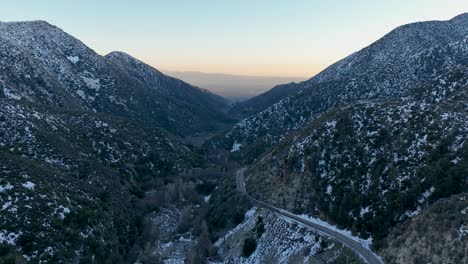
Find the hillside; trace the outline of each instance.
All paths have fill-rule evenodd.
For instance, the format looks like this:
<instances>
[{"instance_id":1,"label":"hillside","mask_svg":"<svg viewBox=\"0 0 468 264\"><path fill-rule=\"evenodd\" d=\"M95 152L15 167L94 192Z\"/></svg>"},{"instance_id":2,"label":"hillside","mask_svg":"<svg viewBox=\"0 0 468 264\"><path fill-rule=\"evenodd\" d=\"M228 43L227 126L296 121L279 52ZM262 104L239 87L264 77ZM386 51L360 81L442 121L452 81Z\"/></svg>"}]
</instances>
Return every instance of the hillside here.
<instances>
[{"instance_id":1,"label":"hillside","mask_svg":"<svg viewBox=\"0 0 468 264\"><path fill-rule=\"evenodd\" d=\"M468 261L466 252L468 252L468 198L467 193L462 194L439 200L426 210L412 220L398 226L391 232L386 240L387 245L380 253L388 264L396 263L465 263Z\"/></svg>"},{"instance_id":2,"label":"hillside","mask_svg":"<svg viewBox=\"0 0 468 264\"><path fill-rule=\"evenodd\" d=\"M205 158L199 154L200 150L185 144L183 137L197 133L218 131L231 122L222 111L227 105L223 98L165 75L124 53L112 53L104 57L97 54L78 40L46 22L35 21L31 22L0 23L0 241L3 252L11 252L18 262L26 261L37 263L46 261L72 263L95 261L99 263L124 263L129 250L141 232L141 217L145 212L136 206L142 196L145 183L161 177L168 177L191 168L203 166Z\"/></svg>"},{"instance_id":3,"label":"hillside","mask_svg":"<svg viewBox=\"0 0 468 264\"><path fill-rule=\"evenodd\" d=\"M468 188L465 177L467 148L465 140L468 131L466 114L467 92L466 75L461 81L462 85L444 87L448 98L436 103L432 103L425 99L419 100L407 99L382 102L371 101L354 104L332 110L313 121L305 128L289 136L252 164L247 186L252 188L249 193L256 194L259 198L273 202L278 206L323 217L343 227L351 228L365 237L371 235L377 241L386 235L391 226L418 213L427 201L432 202L442 197L461 192ZM448 92L451 87L455 88L452 93Z\"/></svg>"},{"instance_id":4,"label":"hillside","mask_svg":"<svg viewBox=\"0 0 468 264\"><path fill-rule=\"evenodd\" d=\"M338 62L305 83L301 90L266 109L241 121L230 131L212 142L216 146L231 150L232 155L249 164L246 174L246 191L257 199L293 212L318 217L365 239L371 238L373 249L382 254L392 264L445 259L447 263L457 263L464 248L464 240L453 247L445 247L436 242L433 249L428 241L431 237L443 237L447 242L459 230L462 216L458 215L444 228L429 228L430 234L425 234L412 223L432 223L443 216L431 216L437 214L442 202L449 208L459 208L466 200L444 199L467 192L468 128L468 15L464 14L447 21L422 22L399 27L370 46ZM418 244L421 249L412 244L419 233L425 239Z\"/></svg>"},{"instance_id":5,"label":"hillside","mask_svg":"<svg viewBox=\"0 0 468 264\"><path fill-rule=\"evenodd\" d=\"M20 98L26 101L40 103L63 108L82 109L94 112L116 115L137 121L150 127L163 127L170 132L183 136L193 133L216 130L231 122L222 112L228 103L222 98L178 80L162 74L153 68L122 52L114 52L104 57L97 54L78 40L46 22L34 21L26 22L0 23L0 32L2 67L2 87L6 87L11 98Z\"/></svg>"},{"instance_id":6,"label":"hillside","mask_svg":"<svg viewBox=\"0 0 468 264\"><path fill-rule=\"evenodd\" d=\"M332 65L316 76L305 82L298 84L302 87L299 92L283 99L257 114L251 116L239 122L227 133L213 142L215 146L231 149L234 143L241 144L239 155L246 161L250 161L283 138L287 133L301 128L306 124L331 108L362 100L381 100L411 96L415 90L424 85L427 81L445 73L454 70L467 63L467 56L468 14L464 14L447 21L434 21L415 23L399 27L369 46Z\"/></svg>"},{"instance_id":7,"label":"hillside","mask_svg":"<svg viewBox=\"0 0 468 264\"><path fill-rule=\"evenodd\" d=\"M292 95L300 91L301 84L293 83L288 84L279 85L266 92L252 98L248 100L240 102L234 105L229 111L231 115L242 118L245 118L263 111L272 105L287 97Z\"/></svg>"}]
</instances>

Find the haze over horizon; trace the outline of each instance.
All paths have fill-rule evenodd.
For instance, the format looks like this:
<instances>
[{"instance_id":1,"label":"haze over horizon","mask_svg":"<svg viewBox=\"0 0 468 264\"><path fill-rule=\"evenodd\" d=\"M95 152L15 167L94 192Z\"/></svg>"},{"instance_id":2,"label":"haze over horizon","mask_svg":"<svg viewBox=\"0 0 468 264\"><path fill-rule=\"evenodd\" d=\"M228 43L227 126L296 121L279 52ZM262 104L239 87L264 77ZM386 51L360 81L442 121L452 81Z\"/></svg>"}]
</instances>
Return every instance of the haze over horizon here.
<instances>
[{"instance_id":1,"label":"haze over horizon","mask_svg":"<svg viewBox=\"0 0 468 264\"><path fill-rule=\"evenodd\" d=\"M174 71L161 69L161 71L166 74L180 79L197 86L208 90L214 93L222 96L232 101L242 101L263 93L269 90L278 84L282 84L294 82L299 82L308 79L308 77L294 77L272 76L234 75L236 74L213 73L209 73L190 71Z\"/></svg>"}]
</instances>

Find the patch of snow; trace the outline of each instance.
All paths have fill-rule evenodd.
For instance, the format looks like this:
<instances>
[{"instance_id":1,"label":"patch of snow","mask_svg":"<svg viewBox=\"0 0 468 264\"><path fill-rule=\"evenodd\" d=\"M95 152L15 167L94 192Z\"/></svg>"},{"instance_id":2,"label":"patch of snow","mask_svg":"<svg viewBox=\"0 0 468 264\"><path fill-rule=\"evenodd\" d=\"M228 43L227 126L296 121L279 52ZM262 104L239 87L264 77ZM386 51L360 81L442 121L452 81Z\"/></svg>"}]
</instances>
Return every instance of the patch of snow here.
<instances>
[{"instance_id":1,"label":"patch of snow","mask_svg":"<svg viewBox=\"0 0 468 264\"><path fill-rule=\"evenodd\" d=\"M242 146L242 144L241 144L236 141L235 141L232 147L231 152L234 152L239 151Z\"/></svg>"},{"instance_id":2,"label":"patch of snow","mask_svg":"<svg viewBox=\"0 0 468 264\"><path fill-rule=\"evenodd\" d=\"M35 186L35 183L31 182L32 181L27 181L27 182L22 184L23 187L30 190L34 190Z\"/></svg>"},{"instance_id":3,"label":"patch of snow","mask_svg":"<svg viewBox=\"0 0 468 264\"><path fill-rule=\"evenodd\" d=\"M1 231L0 232L0 243L2 243L6 242L6 243L11 245L15 245L16 241L16 240L22 233L20 232L17 234L13 232L8 233L7 231L3 230Z\"/></svg>"},{"instance_id":4,"label":"patch of snow","mask_svg":"<svg viewBox=\"0 0 468 264\"><path fill-rule=\"evenodd\" d=\"M11 206L12 202L10 201L8 202L7 202L4 204L3 205L1 209L0 210L1 211L5 210L6 209Z\"/></svg>"},{"instance_id":5,"label":"patch of snow","mask_svg":"<svg viewBox=\"0 0 468 264\"><path fill-rule=\"evenodd\" d=\"M434 192L435 188L433 187L431 187L431 188L427 190L423 193L421 198L418 199L418 202L421 203L422 203Z\"/></svg>"},{"instance_id":6,"label":"patch of snow","mask_svg":"<svg viewBox=\"0 0 468 264\"><path fill-rule=\"evenodd\" d=\"M410 218L415 217L413 216L419 215L420 211L421 213L421 207L420 209L419 205L415 211L408 210L403 214Z\"/></svg>"},{"instance_id":7,"label":"patch of snow","mask_svg":"<svg viewBox=\"0 0 468 264\"><path fill-rule=\"evenodd\" d=\"M369 212L370 208L368 205L367 207L363 208L361 206L360 215L361 217L365 214Z\"/></svg>"},{"instance_id":8,"label":"patch of snow","mask_svg":"<svg viewBox=\"0 0 468 264\"><path fill-rule=\"evenodd\" d=\"M52 247L50 246L46 248L45 251L47 253L52 256L54 255L54 251Z\"/></svg>"},{"instance_id":9,"label":"patch of snow","mask_svg":"<svg viewBox=\"0 0 468 264\"><path fill-rule=\"evenodd\" d=\"M83 90L77 90L76 92L84 101L86 98L86 96Z\"/></svg>"},{"instance_id":10,"label":"patch of snow","mask_svg":"<svg viewBox=\"0 0 468 264\"><path fill-rule=\"evenodd\" d=\"M459 234L459 239L461 239L465 236L468 236L468 226L465 226L463 223L459 228L458 232Z\"/></svg>"},{"instance_id":11,"label":"patch of snow","mask_svg":"<svg viewBox=\"0 0 468 264\"><path fill-rule=\"evenodd\" d=\"M109 125L108 123L101 121L95 121L96 128L104 127L108 127Z\"/></svg>"},{"instance_id":12,"label":"patch of snow","mask_svg":"<svg viewBox=\"0 0 468 264\"><path fill-rule=\"evenodd\" d=\"M327 121L325 125L326 127L331 128L335 128L337 123L337 121L335 120L331 120L333 121Z\"/></svg>"},{"instance_id":13,"label":"patch of snow","mask_svg":"<svg viewBox=\"0 0 468 264\"><path fill-rule=\"evenodd\" d=\"M5 96L10 99L19 100L21 100L21 96L15 94L11 92L11 90L5 87L4 87L3 91Z\"/></svg>"},{"instance_id":14,"label":"patch of snow","mask_svg":"<svg viewBox=\"0 0 468 264\"><path fill-rule=\"evenodd\" d=\"M352 235L351 231L347 230L343 230L338 228L335 226L328 223L317 218L314 218L304 214L302 215L294 215L301 218L305 220L325 227L343 235L359 243L363 246L369 249L372 244L372 238L364 239L360 238L356 236ZM291 213L287 212L285 213L289 214ZM279 209L283 212L284 210Z\"/></svg>"},{"instance_id":15,"label":"patch of snow","mask_svg":"<svg viewBox=\"0 0 468 264\"><path fill-rule=\"evenodd\" d=\"M78 63L80 59L79 56L68 56L67 59L74 64Z\"/></svg>"},{"instance_id":16,"label":"patch of snow","mask_svg":"<svg viewBox=\"0 0 468 264\"><path fill-rule=\"evenodd\" d=\"M228 239L239 230L243 228L243 226L247 225L251 220L253 220L252 216L254 215L257 209L256 207L252 207L252 208L248 210L245 214L245 218L243 222L238 225L233 229L231 230L221 238L218 239L215 243L216 246L218 246L222 243Z\"/></svg>"},{"instance_id":17,"label":"patch of snow","mask_svg":"<svg viewBox=\"0 0 468 264\"><path fill-rule=\"evenodd\" d=\"M62 211L58 213L60 218L63 220L64 219L66 214L70 213L72 211L67 207L65 207L61 205L57 208Z\"/></svg>"},{"instance_id":18,"label":"patch of snow","mask_svg":"<svg viewBox=\"0 0 468 264\"><path fill-rule=\"evenodd\" d=\"M90 78L82 76L81 77L87 86L91 89L98 91L101 87L100 80L98 79Z\"/></svg>"},{"instance_id":19,"label":"patch of snow","mask_svg":"<svg viewBox=\"0 0 468 264\"><path fill-rule=\"evenodd\" d=\"M253 216L255 213L257 209L256 207L252 207L252 208L248 210L245 214L245 218L249 218Z\"/></svg>"},{"instance_id":20,"label":"patch of snow","mask_svg":"<svg viewBox=\"0 0 468 264\"><path fill-rule=\"evenodd\" d=\"M460 212L465 215L468 214L468 207L465 208Z\"/></svg>"},{"instance_id":21,"label":"patch of snow","mask_svg":"<svg viewBox=\"0 0 468 264\"><path fill-rule=\"evenodd\" d=\"M204 199L205 203L208 203L211 197L211 193L210 195L204 196Z\"/></svg>"},{"instance_id":22,"label":"patch of snow","mask_svg":"<svg viewBox=\"0 0 468 264\"><path fill-rule=\"evenodd\" d=\"M13 187L10 183L8 183L4 186L0 185L0 193L1 193L6 190L10 190L14 188Z\"/></svg>"}]
</instances>

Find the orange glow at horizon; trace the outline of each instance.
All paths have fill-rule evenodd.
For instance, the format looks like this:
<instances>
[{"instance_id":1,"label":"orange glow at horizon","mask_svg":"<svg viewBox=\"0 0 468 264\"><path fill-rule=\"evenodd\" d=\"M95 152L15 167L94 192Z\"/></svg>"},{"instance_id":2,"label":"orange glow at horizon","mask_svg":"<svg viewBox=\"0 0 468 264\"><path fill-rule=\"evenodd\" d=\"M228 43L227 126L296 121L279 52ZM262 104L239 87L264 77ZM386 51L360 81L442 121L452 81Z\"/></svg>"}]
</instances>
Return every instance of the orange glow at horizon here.
<instances>
[{"instance_id":1,"label":"orange glow at horizon","mask_svg":"<svg viewBox=\"0 0 468 264\"><path fill-rule=\"evenodd\" d=\"M327 67L330 63L302 64L248 64L244 65L240 64L222 64L202 63L190 65L188 64L160 64L162 62L155 60L145 62L153 67L160 70L165 70L183 72L217 73L222 74L226 74L250 76L281 77L298 77L309 78L317 74Z\"/></svg>"}]
</instances>

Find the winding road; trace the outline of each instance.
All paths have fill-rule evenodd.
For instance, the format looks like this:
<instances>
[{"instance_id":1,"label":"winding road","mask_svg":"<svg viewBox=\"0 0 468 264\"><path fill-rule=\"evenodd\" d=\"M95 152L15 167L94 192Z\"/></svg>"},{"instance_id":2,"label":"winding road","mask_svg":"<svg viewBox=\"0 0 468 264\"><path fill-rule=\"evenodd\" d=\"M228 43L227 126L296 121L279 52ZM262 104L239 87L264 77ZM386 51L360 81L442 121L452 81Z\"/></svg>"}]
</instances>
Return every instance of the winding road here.
<instances>
[{"instance_id":1,"label":"winding road","mask_svg":"<svg viewBox=\"0 0 468 264\"><path fill-rule=\"evenodd\" d=\"M382 260L374 253L364 246L358 242L344 235L318 223L312 222L286 211L275 207L264 202L258 200L252 197L247 193L245 185L244 177L244 173L247 168L242 168L237 171L236 176L236 187L238 191L245 195L248 200L255 205L265 208L278 214L288 219L297 223L311 228L315 230L319 233L326 236L330 237L340 242L345 246L349 248L355 252L363 258L367 263L372 264L383 264Z\"/></svg>"}]
</instances>

